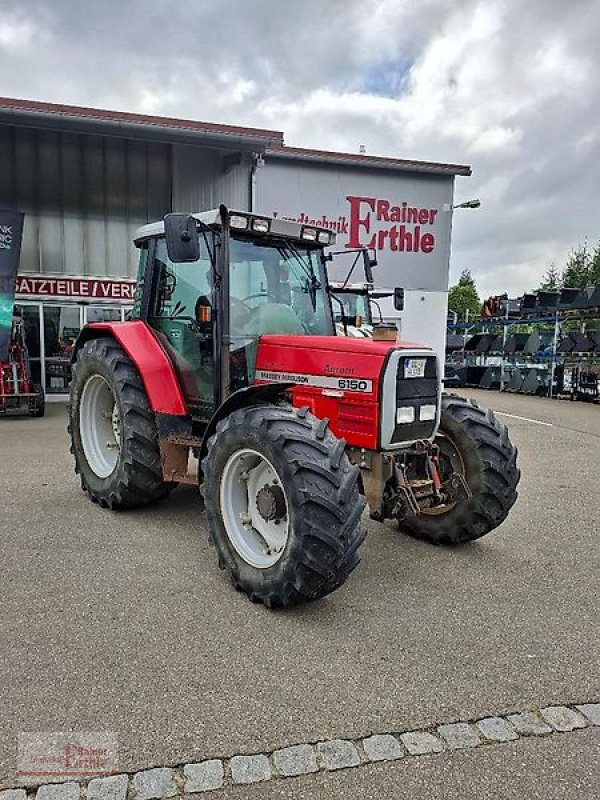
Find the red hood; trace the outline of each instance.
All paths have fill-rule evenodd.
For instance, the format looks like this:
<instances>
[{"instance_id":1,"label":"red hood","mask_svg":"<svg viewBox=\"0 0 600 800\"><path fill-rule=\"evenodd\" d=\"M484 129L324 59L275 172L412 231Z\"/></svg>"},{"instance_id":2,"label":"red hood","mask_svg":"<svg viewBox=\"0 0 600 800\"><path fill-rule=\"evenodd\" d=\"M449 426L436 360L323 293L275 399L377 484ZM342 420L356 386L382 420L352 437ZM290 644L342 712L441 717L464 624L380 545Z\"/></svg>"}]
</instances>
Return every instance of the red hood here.
<instances>
[{"instance_id":1,"label":"red hood","mask_svg":"<svg viewBox=\"0 0 600 800\"><path fill-rule=\"evenodd\" d=\"M385 356L389 350L396 348L405 349L431 349L423 345L402 341L375 341L369 338L359 338L340 336L309 336L287 335L261 335L260 340L261 344L277 347L291 346L296 348L300 346L308 350L333 351L341 353Z\"/></svg>"}]
</instances>

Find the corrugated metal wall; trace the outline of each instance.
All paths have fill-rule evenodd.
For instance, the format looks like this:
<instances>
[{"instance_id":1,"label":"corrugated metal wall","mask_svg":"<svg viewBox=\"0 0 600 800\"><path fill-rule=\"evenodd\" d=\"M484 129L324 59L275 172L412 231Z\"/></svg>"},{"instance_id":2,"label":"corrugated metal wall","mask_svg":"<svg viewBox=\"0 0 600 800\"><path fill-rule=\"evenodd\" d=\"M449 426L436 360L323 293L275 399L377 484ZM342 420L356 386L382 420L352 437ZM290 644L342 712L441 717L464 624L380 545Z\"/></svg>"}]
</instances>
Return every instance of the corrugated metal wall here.
<instances>
[{"instance_id":1,"label":"corrugated metal wall","mask_svg":"<svg viewBox=\"0 0 600 800\"><path fill-rule=\"evenodd\" d=\"M133 233L138 226L160 218L171 209L171 145L126 139L40 130L0 125L0 204L15 206L26 213L20 272L121 277L136 277L138 253L132 244Z\"/></svg>"},{"instance_id":2,"label":"corrugated metal wall","mask_svg":"<svg viewBox=\"0 0 600 800\"><path fill-rule=\"evenodd\" d=\"M211 150L197 146L175 145L173 149L173 210L182 212L214 209L224 202L228 207L240 210L247 210L249 206L251 154L227 153L221 150Z\"/></svg>"}]
</instances>

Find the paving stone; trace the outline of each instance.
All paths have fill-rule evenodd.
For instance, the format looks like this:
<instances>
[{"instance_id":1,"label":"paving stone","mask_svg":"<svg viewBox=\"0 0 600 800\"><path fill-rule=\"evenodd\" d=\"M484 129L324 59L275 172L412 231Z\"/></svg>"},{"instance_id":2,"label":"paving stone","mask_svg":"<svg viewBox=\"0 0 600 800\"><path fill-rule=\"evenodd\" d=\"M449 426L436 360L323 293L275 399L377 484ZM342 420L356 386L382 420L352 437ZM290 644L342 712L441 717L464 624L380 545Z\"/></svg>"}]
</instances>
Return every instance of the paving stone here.
<instances>
[{"instance_id":1,"label":"paving stone","mask_svg":"<svg viewBox=\"0 0 600 800\"><path fill-rule=\"evenodd\" d=\"M224 771L223 762L218 759L213 759L198 763L186 764L183 771L185 780L184 787L184 791L188 794L204 792L222 788L224 780Z\"/></svg>"},{"instance_id":2,"label":"paving stone","mask_svg":"<svg viewBox=\"0 0 600 800\"><path fill-rule=\"evenodd\" d=\"M249 756L235 756L231 758L229 764L233 782L243 784L254 783L271 779L271 770L268 758L263 754L258 754Z\"/></svg>"},{"instance_id":3,"label":"paving stone","mask_svg":"<svg viewBox=\"0 0 600 800\"><path fill-rule=\"evenodd\" d=\"M445 739L450 749L459 749L479 746L481 742L480 738L473 726L467 723L455 723L439 726L437 730L441 736Z\"/></svg>"},{"instance_id":4,"label":"paving stone","mask_svg":"<svg viewBox=\"0 0 600 800\"><path fill-rule=\"evenodd\" d=\"M314 749L311 745L303 744L304 745L292 746L278 750L273 753L273 759L275 767L279 774L286 776L294 776L316 772L318 771L316 756Z\"/></svg>"},{"instance_id":5,"label":"paving stone","mask_svg":"<svg viewBox=\"0 0 600 800\"><path fill-rule=\"evenodd\" d=\"M506 718L513 726L519 735L524 736L544 735L552 733L552 728L536 714L532 712L524 712L510 715Z\"/></svg>"},{"instance_id":6,"label":"paving stone","mask_svg":"<svg viewBox=\"0 0 600 800\"><path fill-rule=\"evenodd\" d=\"M79 800L80 794L80 784L73 782L68 783L43 785L39 787L36 793L36 800Z\"/></svg>"},{"instance_id":7,"label":"paving stone","mask_svg":"<svg viewBox=\"0 0 600 800\"><path fill-rule=\"evenodd\" d=\"M177 792L177 787L174 780L174 771L169 768L156 768L138 772L133 775L133 786L137 800L156 800L160 798L173 797Z\"/></svg>"},{"instance_id":8,"label":"paving stone","mask_svg":"<svg viewBox=\"0 0 600 800\"><path fill-rule=\"evenodd\" d=\"M486 740L497 742L506 742L516 740L518 735L510 723L505 719L498 717L489 717L483 719L476 723L478 729L483 735Z\"/></svg>"},{"instance_id":9,"label":"paving stone","mask_svg":"<svg viewBox=\"0 0 600 800\"><path fill-rule=\"evenodd\" d=\"M7 789L9 790L0 791L0 800L26 800L26 789Z\"/></svg>"},{"instance_id":10,"label":"paving stone","mask_svg":"<svg viewBox=\"0 0 600 800\"><path fill-rule=\"evenodd\" d=\"M577 705L576 708L587 717L587 718L592 724L597 726L600 725L600 703L593 704L585 704Z\"/></svg>"},{"instance_id":11,"label":"paving stone","mask_svg":"<svg viewBox=\"0 0 600 800\"><path fill-rule=\"evenodd\" d=\"M410 755L423 755L433 753L438 753L443 750L444 746L441 740L435 736L427 732L421 731L414 731L401 734L400 738Z\"/></svg>"},{"instance_id":12,"label":"paving stone","mask_svg":"<svg viewBox=\"0 0 600 800\"><path fill-rule=\"evenodd\" d=\"M565 706L550 706L539 710L542 716L556 731L563 732L568 732L578 728L583 728L587 726L586 720L580 713Z\"/></svg>"},{"instance_id":13,"label":"paving stone","mask_svg":"<svg viewBox=\"0 0 600 800\"><path fill-rule=\"evenodd\" d=\"M80 788L78 783L50 783L40 787L35 794L35 800L79 800Z\"/></svg>"},{"instance_id":14,"label":"paving stone","mask_svg":"<svg viewBox=\"0 0 600 800\"><path fill-rule=\"evenodd\" d=\"M117 775L100 778L96 778L90 781L87 788L87 800L125 800L128 786L128 777L125 773Z\"/></svg>"},{"instance_id":15,"label":"paving stone","mask_svg":"<svg viewBox=\"0 0 600 800\"><path fill-rule=\"evenodd\" d=\"M336 739L318 743L317 747L324 766L328 770L335 770L357 766L360 762L358 752L352 742L345 740Z\"/></svg>"},{"instance_id":16,"label":"paving stone","mask_svg":"<svg viewBox=\"0 0 600 800\"><path fill-rule=\"evenodd\" d=\"M404 756L404 751L397 740L394 736L385 734L386 735L373 735L364 739L362 743L365 752L370 761L396 760Z\"/></svg>"}]
</instances>

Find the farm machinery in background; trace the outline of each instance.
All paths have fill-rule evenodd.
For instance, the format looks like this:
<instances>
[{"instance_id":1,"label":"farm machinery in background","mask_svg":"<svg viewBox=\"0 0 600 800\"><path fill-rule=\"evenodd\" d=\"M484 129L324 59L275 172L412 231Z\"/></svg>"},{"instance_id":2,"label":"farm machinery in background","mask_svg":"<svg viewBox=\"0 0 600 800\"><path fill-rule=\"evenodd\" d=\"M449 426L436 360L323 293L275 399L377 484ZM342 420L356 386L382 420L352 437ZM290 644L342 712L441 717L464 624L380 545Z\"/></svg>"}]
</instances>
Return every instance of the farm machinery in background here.
<instances>
[{"instance_id":1,"label":"farm machinery in background","mask_svg":"<svg viewBox=\"0 0 600 800\"><path fill-rule=\"evenodd\" d=\"M6 361L0 362L0 414L19 413L28 413L34 417L44 417L45 407L44 395L41 387L33 384L23 321L19 312L15 310L12 321L12 325L8 347L8 356Z\"/></svg>"},{"instance_id":2,"label":"farm machinery in background","mask_svg":"<svg viewBox=\"0 0 600 800\"><path fill-rule=\"evenodd\" d=\"M141 252L133 320L121 323L93 323L84 328L76 342L69 408L69 430L76 471L91 500L110 510L130 509L162 500L180 483L199 485L218 562L238 589L269 607L290 606L327 595L343 584L359 561L358 550L366 533L362 518L366 499L372 520L396 519L404 533L438 544L458 545L486 535L505 519L516 498L520 474L515 450L503 425L490 412L471 401L443 395L438 360L432 349L395 340L381 341L337 335L333 309L343 304L328 281L328 248L336 238L327 229L221 208L196 214L172 214L139 230L134 241ZM372 258L363 250L365 284L372 284ZM196 455L198 467L190 473L191 454Z\"/></svg>"}]
</instances>

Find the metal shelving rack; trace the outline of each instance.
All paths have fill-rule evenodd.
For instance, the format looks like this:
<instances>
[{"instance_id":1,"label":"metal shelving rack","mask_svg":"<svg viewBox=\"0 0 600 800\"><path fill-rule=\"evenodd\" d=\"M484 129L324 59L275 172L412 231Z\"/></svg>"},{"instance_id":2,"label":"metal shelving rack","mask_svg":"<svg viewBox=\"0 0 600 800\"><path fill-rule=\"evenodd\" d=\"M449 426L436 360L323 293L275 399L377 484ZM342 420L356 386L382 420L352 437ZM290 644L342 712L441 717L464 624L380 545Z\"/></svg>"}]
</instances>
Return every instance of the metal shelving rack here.
<instances>
[{"instance_id":1,"label":"metal shelving rack","mask_svg":"<svg viewBox=\"0 0 600 800\"><path fill-rule=\"evenodd\" d=\"M533 332L533 325L552 325L552 341L550 354L546 355L539 353L532 357L537 361L550 361L548 396L552 399L554 388L557 364L575 358L579 360L595 363L600 363L600 354L580 353L573 352L563 355L557 352L563 325L567 322L576 322L585 323L591 320L600 321L600 310L592 309L588 312L577 313L573 311L557 309L553 314L528 314L520 317L508 316L508 308L507 315L498 317L484 317L463 323L447 324L447 331L463 332L463 347L471 334L478 332L484 332L492 328L502 328L502 352L487 352L480 354L485 357L490 356L501 357L500 368L500 391L504 391L506 383L506 367L509 362L505 351L509 328L514 327L529 327L529 333Z\"/></svg>"}]
</instances>

